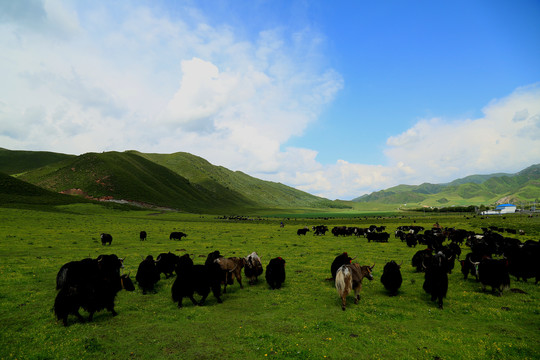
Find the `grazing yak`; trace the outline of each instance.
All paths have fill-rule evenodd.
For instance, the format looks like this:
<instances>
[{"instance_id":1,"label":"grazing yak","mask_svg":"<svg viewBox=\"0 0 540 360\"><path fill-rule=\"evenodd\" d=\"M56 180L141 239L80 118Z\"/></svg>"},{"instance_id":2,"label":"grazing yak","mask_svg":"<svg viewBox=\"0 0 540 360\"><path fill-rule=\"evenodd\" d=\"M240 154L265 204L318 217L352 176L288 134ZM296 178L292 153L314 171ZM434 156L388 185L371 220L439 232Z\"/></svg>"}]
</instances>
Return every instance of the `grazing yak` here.
<instances>
[{"instance_id":1,"label":"grazing yak","mask_svg":"<svg viewBox=\"0 0 540 360\"><path fill-rule=\"evenodd\" d=\"M140 240L142 241L146 240L147 236L147 235L146 231L141 231L140 234Z\"/></svg>"},{"instance_id":2,"label":"grazing yak","mask_svg":"<svg viewBox=\"0 0 540 360\"><path fill-rule=\"evenodd\" d=\"M165 274L166 278L173 276L179 257L175 254L169 252L167 253L163 253L159 254L156 260L156 267L160 275L161 273Z\"/></svg>"},{"instance_id":3,"label":"grazing yak","mask_svg":"<svg viewBox=\"0 0 540 360\"><path fill-rule=\"evenodd\" d=\"M528 278L535 278L535 284L537 284L540 279L540 245L535 241L525 243L521 246L514 246L505 251L505 255L509 261L508 271L511 275L516 277L518 281L521 279L526 282Z\"/></svg>"},{"instance_id":4,"label":"grazing yak","mask_svg":"<svg viewBox=\"0 0 540 360\"><path fill-rule=\"evenodd\" d=\"M282 284L285 280L286 275L285 272L285 265L286 261L280 257L272 258L266 268L265 278L271 289L277 289L281 288Z\"/></svg>"},{"instance_id":5,"label":"grazing yak","mask_svg":"<svg viewBox=\"0 0 540 360\"><path fill-rule=\"evenodd\" d=\"M81 322L85 321L79 312L81 307L89 313L88 321L92 321L94 313L103 309L106 309L111 312L114 317L118 314L114 309L114 301L117 293L122 289L129 291L135 290L132 280L126 275L120 275L120 270L123 260L114 255L101 255L96 259L84 259L80 261L72 261L62 266L57 275L56 282L56 286L59 291L55 299L53 310L58 320L62 320L64 326L68 325L68 315L75 315Z\"/></svg>"},{"instance_id":6,"label":"grazing yak","mask_svg":"<svg viewBox=\"0 0 540 360\"><path fill-rule=\"evenodd\" d=\"M106 245L108 242L108 245L111 245L112 241L112 235L105 233L101 233L100 236L102 245Z\"/></svg>"},{"instance_id":7,"label":"grazing yak","mask_svg":"<svg viewBox=\"0 0 540 360\"><path fill-rule=\"evenodd\" d=\"M443 310L443 298L446 297L448 286L448 260L441 250L437 254L433 255L431 259L428 263L424 263L425 269L425 280L422 288L429 294L431 295L431 300L433 301L437 300L439 308Z\"/></svg>"},{"instance_id":8,"label":"grazing yak","mask_svg":"<svg viewBox=\"0 0 540 360\"><path fill-rule=\"evenodd\" d=\"M245 263L244 272L247 278L250 285L255 284L258 280L258 276L262 274L263 268L260 258L255 251L251 253L251 254L245 257Z\"/></svg>"},{"instance_id":9,"label":"grazing yak","mask_svg":"<svg viewBox=\"0 0 540 360\"><path fill-rule=\"evenodd\" d=\"M325 235L325 233L329 230L327 226L325 225L319 225L317 226L313 226L312 228L314 232L314 235L318 235L317 236L321 235Z\"/></svg>"},{"instance_id":10,"label":"grazing yak","mask_svg":"<svg viewBox=\"0 0 540 360\"><path fill-rule=\"evenodd\" d=\"M460 260L461 267L461 271L464 276L465 281L467 279L469 274L476 277L476 281L478 281L478 277L477 270L475 264L475 263L480 261L482 257L482 256L471 252L467 254L464 260Z\"/></svg>"},{"instance_id":11,"label":"grazing yak","mask_svg":"<svg viewBox=\"0 0 540 360\"><path fill-rule=\"evenodd\" d=\"M331 265L331 270L332 280L335 280L337 271L342 265L346 265L350 264L353 259L354 261L354 258L349 257L347 253L348 252L343 252L343 253L337 256L334 260Z\"/></svg>"},{"instance_id":12,"label":"grazing yak","mask_svg":"<svg viewBox=\"0 0 540 360\"><path fill-rule=\"evenodd\" d=\"M136 280L144 295L148 291L153 291L155 285L160 279L160 273L152 256L153 255L148 255L139 265L136 276Z\"/></svg>"},{"instance_id":13,"label":"grazing yak","mask_svg":"<svg viewBox=\"0 0 540 360\"><path fill-rule=\"evenodd\" d=\"M221 297L220 279L216 279L216 274L213 269L211 263L207 265L195 265L187 253L179 258L176 269L177 275L171 290L172 298L173 302L177 302L180 309L183 306L182 301L184 297L188 297L194 305L202 306L211 290L218 303L222 303ZM193 296L196 291L202 297L198 303Z\"/></svg>"},{"instance_id":14,"label":"grazing yak","mask_svg":"<svg viewBox=\"0 0 540 360\"><path fill-rule=\"evenodd\" d=\"M381 277L381 282L384 286L387 291L389 292L390 296L395 296L402 284L402 277L401 273L400 268L403 262L398 265L395 261L391 261L386 263L384 267L382 276Z\"/></svg>"},{"instance_id":15,"label":"grazing yak","mask_svg":"<svg viewBox=\"0 0 540 360\"><path fill-rule=\"evenodd\" d=\"M342 301L342 310L346 310L346 298L350 292L354 289L355 295L355 304L358 304L360 297L359 291L360 292L362 285L362 279L365 277L373 281L372 270L375 265L371 266L361 266L357 263L352 264L343 265L337 270L335 284L338 294Z\"/></svg>"},{"instance_id":16,"label":"grazing yak","mask_svg":"<svg viewBox=\"0 0 540 360\"><path fill-rule=\"evenodd\" d=\"M375 242L388 242L389 238L390 238L390 234L386 232L368 232L366 236L368 240L368 242L374 241Z\"/></svg>"},{"instance_id":17,"label":"grazing yak","mask_svg":"<svg viewBox=\"0 0 540 360\"><path fill-rule=\"evenodd\" d=\"M226 293L227 284L233 285L232 284L235 278L241 287L239 288L243 288L242 281L242 270L246 262L245 258L235 257L223 258L225 257L220 257L214 260L221 268L225 272L224 283L224 293Z\"/></svg>"},{"instance_id":18,"label":"grazing yak","mask_svg":"<svg viewBox=\"0 0 540 360\"><path fill-rule=\"evenodd\" d=\"M478 277L482 285L482 291L485 291L486 286L491 286L493 292L497 291L497 295L501 296L504 289L508 289L510 286L510 280L508 268L508 262L505 258L500 260L489 258L485 258L478 262L473 263L477 268Z\"/></svg>"},{"instance_id":19,"label":"grazing yak","mask_svg":"<svg viewBox=\"0 0 540 360\"><path fill-rule=\"evenodd\" d=\"M171 232L169 239L171 240L173 239L177 240L181 240L183 236L184 237L188 237L186 236L188 235L182 232Z\"/></svg>"},{"instance_id":20,"label":"grazing yak","mask_svg":"<svg viewBox=\"0 0 540 360\"><path fill-rule=\"evenodd\" d=\"M307 235L305 234L310 231L309 230L308 228L301 228L303 229L298 229L297 231L297 235Z\"/></svg>"},{"instance_id":21,"label":"grazing yak","mask_svg":"<svg viewBox=\"0 0 540 360\"><path fill-rule=\"evenodd\" d=\"M425 248L427 249L417 251L413 256L412 259L411 263L413 267L416 267L418 273L419 272L423 272L433 256L433 250L430 248Z\"/></svg>"}]
</instances>

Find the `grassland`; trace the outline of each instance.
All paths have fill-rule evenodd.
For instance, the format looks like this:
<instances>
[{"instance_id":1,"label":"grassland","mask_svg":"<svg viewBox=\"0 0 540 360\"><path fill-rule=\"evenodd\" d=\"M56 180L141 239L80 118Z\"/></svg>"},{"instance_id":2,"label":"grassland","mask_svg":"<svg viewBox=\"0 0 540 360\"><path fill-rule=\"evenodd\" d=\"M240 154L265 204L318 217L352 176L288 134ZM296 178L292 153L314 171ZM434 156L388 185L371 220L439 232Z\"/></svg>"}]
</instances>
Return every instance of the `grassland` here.
<instances>
[{"instance_id":1,"label":"grassland","mask_svg":"<svg viewBox=\"0 0 540 360\"><path fill-rule=\"evenodd\" d=\"M31 209L0 209L0 359L7 359L260 359L345 359L540 359L540 326L539 287L530 280L526 283L513 280L511 287L521 289L524 293L508 291L501 297L481 292L481 286L473 280L464 280L458 269L452 273L444 310L439 310L422 289L423 274L415 273L409 262L415 251L392 237L389 243L369 243L363 238L314 237L311 233L304 237L296 236L296 228L318 224L368 226L372 224L386 225L391 232L396 226L414 224L429 227L434 223L480 231L481 226L492 225L525 230L527 234L520 239L540 239L540 218L520 215L488 218L439 215L406 217L383 213L373 216L350 213L311 214L315 219L285 214L245 221L218 220L215 216L145 211L129 211L109 209L93 204L73 204ZM195 263L203 263L206 255L216 249L226 256L244 256L256 250L266 265L271 257L282 256L287 262L287 278L282 290L269 290L262 276L258 284L240 289L238 284L229 287L221 305L210 295L204 307L195 307L185 299L183 309L178 309L171 300L170 289L174 279L161 279L154 294L143 295L139 289L132 293L120 292L116 300L118 316L113 318L108 312L97 313L92 323L79 323L72 317L67 328L56 322L51 310L55 295L55 277L60 266L69 261L111 252L125 258L125 268L134 276L141 257L168 251L193 254ZM341 310L339 300L332 283L328 281L330 264L335 256L344 251L357 256L361 264L376 264L374 270L375 280L364 284L359 305L355 305L350 297L346 311ZM379 280L384 263L389 260L403 261L403 286L398 296L389 298ZM112 247L103 247L98 239L101 231L113 234ZM188 237L180 242L167 240L169 233L174 230L187 232ZM148 240L140 243L138 235L140 230L148 231Z\"/></svg>"}]
</instances>

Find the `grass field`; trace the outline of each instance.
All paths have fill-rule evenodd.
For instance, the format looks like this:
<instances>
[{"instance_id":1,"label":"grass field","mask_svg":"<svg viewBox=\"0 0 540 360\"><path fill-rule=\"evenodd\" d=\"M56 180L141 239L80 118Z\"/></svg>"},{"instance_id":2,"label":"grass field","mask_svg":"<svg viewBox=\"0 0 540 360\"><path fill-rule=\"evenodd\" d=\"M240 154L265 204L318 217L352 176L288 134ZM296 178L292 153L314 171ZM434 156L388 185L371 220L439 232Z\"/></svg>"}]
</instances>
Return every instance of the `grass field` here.
<instances>
[{"instance_id":1,"label":"grass field","mask_svg":"<svg viewBox=\"0 0 540 360\"><path fill-rule=\"evenodd\" d=\"M472 279L464 280L458 266L450 276L449 292L441 311L422 289L423 274L416 273L410 264L411 256L420 248L412 249L392 237L389 243L369 243L362 237L335 238L330 234L316 238L310 232L304 237L296 236L296 230L301 227L321 224L358 226L385 225L390 232L400 225L421 225L429 228L434 222L480 232L480 226L493 225L526 230L521 240L540 239L540 218L517 215L482 219L477 217L433 215L371 217L364 214L326 220L292 217L287 220L277 217L235 222L202 215L113 210L90 204L75 204L46 209L0 209L0 359L159 359L163 358L186 359L348 359L540 359L540 327L539 284L512 281L511 287L525 293L506 291L501 298L481 291L481 286ZM143 295L139 288L134 292L120 292L116 300L117 318L106 312L97 313L92 323L80 323L70 316L70 326L66 328L56 321L51 310L56 295L55 276L61 265L69 261L113 253L126 258L124 265L133 278L142 257L168 251L193 254L195 263L203 263L207 254L216 249L226 256L244 256L257 250L265 266L272 257L281 256L287 261L287 277L283 289L271 291L261 276L257 285L241 288L235 283L222 298L225 302L218 304L211 294L204 307L194 307L188 299L184 299L184 308L178 309L172 301L170 291L174 279L161 278L155 294ZM356 257L361 264L375 264L373 282L365 281L358 306L349 296L346 311L342 311L333 283L325 280L330 276L330 265L335 256L344 251ZM403 283L399 296L389 297L379 280L385 261L403 261ZM113 234L112 246L104 248L98 238L101 231ZM181 241L169 241L168 236L171 231L183 231L189 236ZM138 235L142 229L148 232L148 240L140 243Z\"/></svg>"}]
</instances>

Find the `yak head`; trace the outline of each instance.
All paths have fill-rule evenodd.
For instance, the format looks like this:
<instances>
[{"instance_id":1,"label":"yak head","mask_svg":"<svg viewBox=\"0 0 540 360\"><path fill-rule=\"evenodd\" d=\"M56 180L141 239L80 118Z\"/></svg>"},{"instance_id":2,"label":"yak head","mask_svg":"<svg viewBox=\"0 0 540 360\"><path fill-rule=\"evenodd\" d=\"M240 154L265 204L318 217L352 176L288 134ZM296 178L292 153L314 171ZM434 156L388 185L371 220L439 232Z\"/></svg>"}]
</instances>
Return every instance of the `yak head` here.
<instances>
[{"instance_id":1,"label":"yak head","mask_svg":"<svg viewBox=\"0 0 540 360\"><path fill-rule=\"evenodd\" d=\"M372 271L375 265L374 263L372 266L362 266L360 267L360 271L362 275L362 278L366 277L369 281L373 280L373 278Z\"/></svg>"},{"instance_id":2,"label":"yak head","mask_svg":"<svg viewBox=\"0 0 540 360\"><path fill-rule=\"evenodd\" d=\"M134 291L135 289L135 287L130 277L129 278L129 274L123 274L125 275L121 275L120 279L122 288L127 291Z\"/></svg>"}]
</instances>

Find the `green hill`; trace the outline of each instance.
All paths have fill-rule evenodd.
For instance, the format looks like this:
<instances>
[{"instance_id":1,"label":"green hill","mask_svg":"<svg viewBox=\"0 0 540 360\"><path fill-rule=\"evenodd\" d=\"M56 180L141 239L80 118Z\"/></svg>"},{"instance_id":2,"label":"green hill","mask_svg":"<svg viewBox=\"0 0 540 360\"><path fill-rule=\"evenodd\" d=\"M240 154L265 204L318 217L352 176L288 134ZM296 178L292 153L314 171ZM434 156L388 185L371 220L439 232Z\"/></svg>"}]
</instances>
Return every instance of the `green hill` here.
<instances>
[{"instance_id":1,"label":"green hill","mask_svg":"<svg viewBox=\"0 0 540 360\"><path fill-rule=\"evenodd\" d=\"M282 184L258 179L239 171L234 172L223 167L213 165L203 158L187 153L181 152L170 154L145 154L134 152L183 176L193 183L207 190L215 196L225 200L241 196L244 200L261 207L333 207L338 206L329 200L315 196Z\"/></svg>"},{"instance_id":2,"label":"green hill","mask_svg":"<svg viewBox=\"0 0 540 360\"><path fill-rule=\"evenodd\" d=\"M330 207L347 207L342 204L335 204L329 200L317 197L281 184L256 179L241 172L233 172L225 168L213 165L201 158L187 153L177 153L168 155L156 154L145 154L134 151L123 152L89 153L55 162L34 170L30 170L18 175L19 179L51 191L82 195L88 198L99 200L124 200L140 205L172 208L188 212L202 213L242 212L248 209L273 208ZM20 168L26 170L22 164Z\"/></svg>"},{"instance_id":3,"label":"green hill","mask_svg":"<svg viewBox=\"0 0 540 360\"><path fill-rule=\"evenodd\" d=\"M85 199L57 193L45 189L25 182L3 173L0 173L0 203L4 206L12 204L54 205L64 205L82 202L88 202Z\"/></svg>"},{"instance_id":4,"label":"green hill","mask_svg":"<svg viewBox=\"0 0 540 360\"><path fill-rule=\"evenodd\" d=\"M55 192L77 192L95 199L108 200L125 200L155 206L169 207L190 212L203 212L211 209L219 209L237 206L247 206L251 204L241 198L224 200L216 198L200 187L174 172L134 153L106 152L108 153L89 153L35 170L21 175L20 179Z\"/></svg>"},{"instance_id":5,"label":"green hill","mask_svg":"<svg viewBox=\"0 0 540 360\"><path fill-rule=\"evenodd\" d=\"M534 165L514 174L471 175L445 184L400 185L359 197L353 200L357 205L321 198L279 183L257 179L239 171L232 171L220 166L213 165L204 159L188 153L158 154L147 154L134 151L121 152L89 153L78 156L47 152L13 151L0 148L0 171L16 176L21 180L56 193L78 194L91 199L108 200L123 200L145 206L167 207L188 212L208 213L243 212L250 209L346 208L361 206L368 203L382 204L386 206L406 204L429 206L478 205L500 202L528 202L540 199L540 164ZM10 197L4 190L4 198ZM13 197L22 196L14 193Z\"/></svg>"},{"instance_id":6,"label":"green hill","mask_svg":"<svg viewBox=\"0 0 540 360\"><path fill-rule=\"evenodd\" d=\"M63 160L75 158L77 156L51 152L21 151L17 151L0 148L0 172L7 174L16 174L31 170L33 170L49 164L58 162Z\"/></svg>"},{"instance_id":7,"label":"green hill","mask_svg":"<svg viewBox=\"0 0 540 360\"><path fill-rule=\"evenodd\" d=\"M364 203L399 204L418 204L430 206L440 206L488 204L502 201L525 202L534 201L540 198L540 163L529 167L515 174L500 173L487 175L473 175L444 184L432 184L426 183L419 185L401 185L364 195L353 200L353 202Z\"/></svg>"}]
</instances>

